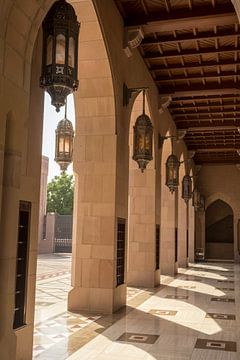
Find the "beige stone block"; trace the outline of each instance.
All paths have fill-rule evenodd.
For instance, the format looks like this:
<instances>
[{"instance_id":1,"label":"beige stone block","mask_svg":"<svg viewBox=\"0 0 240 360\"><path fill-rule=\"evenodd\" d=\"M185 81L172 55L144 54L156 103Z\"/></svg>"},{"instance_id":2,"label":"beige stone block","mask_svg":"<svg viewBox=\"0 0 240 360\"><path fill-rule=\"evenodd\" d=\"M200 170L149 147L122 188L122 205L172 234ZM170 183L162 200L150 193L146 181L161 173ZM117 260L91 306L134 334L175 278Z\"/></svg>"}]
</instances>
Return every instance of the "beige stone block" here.
<instances>
[{"instance_id":1,"label":"beige stone block","mask_svg":"<svg viewBox=\"0 0 240 360\"><path fill-rule=\"evenodd\" d=\"M24 56L26 45L26 40L20 33L13 25L9 25L7 29L6 40L9 46L17 52L18 52L21 57L25 57Z\"/></svg>"},{"instance_id":2,"label":"beige stone block","mask_svg":"<svg viewBox=\"0 0 240 360\"><path fill-rule=\"evenodd\" d=\"M86 117L86 118L81 116L80 120L77 125L77 129L76 130L78 135L103 135L114 134L115 130L115 117L113 116L106 116L90 117Z\"/></svg>"},{"instance_id":3,"label":"beige stone block","mask_svg":"<svg viewBox=\"0 0 240 360\"><path fill-rule=\"evenodd\" d=\"M31 275L36 275L37 261L37 250L29 252L29 256L28 269L28 274Z\"/></svg>"},{"instance_id":4,"label":"beige stone block","mask_svg":"<svg viewBox=\"0 0 240 360\"><path fill-rule=\"evenodd\" d=\"M103 177L98 175L85 175L84 184L84 188L81 199L82 201L91 202L101 202L102 200L102 191L103 181Z\"/></svg>"},{"instance_id":5,"label":"beige stone block","mask_svg":"<svg viewBox=\"0 0 240 360\"><path fill-rule=\"evenodd\" d=\"M101 259L114 260L115 256L114 247L113 245L93 245L91 249L91 257L94 259ZM101 280L101 262L100 264L100 282Z\"/></svg>"},{"instance_id":6,"label":"beige stone block","mask_svg":"<svg viewBox=\"0 0 240 360\"><path fill-rule=\"evenodd\" d=\"M32 355L33 332L33 324L25 326L24 327L15 332L17 339L17 346L16 351L18 360L19 359L31 359Z\"/></svg>"},{"instance_id":7,"label":"beige stone block","mask_svg":"<svg viewBox=\"0 0 240 360\"><path fill-rule=\"evenodd\" d=\"M101 222L102 219L98 217L89 216L85 216L83 219L82 225L83 227L83 236L82 243L85 244L97 244L100 242Z\"/></svg>"},{"instance_id":8,"label":"beige stone block","mask_svg":"<svg viewBox=\"0 0 240 360\"><path fill-rule=\"evenodd\" d=\"M102 39L102 35L99 23L97 21L93 20L94 21L86 21L82 22L80 32L80 41L83 42L91 41L100 40Z\"/></svg>"},{"instance_id":9,"label":"beige stone block","mask_svg":"<svg viewBox=\"0 0 240 360\"><path fill-rule=\"evenodd\" d=\"M100 280L100 288L111 289L114 287L115 275L115 270L114 266L115 262L112 260L100 260L100 276L99 274Z\"/></svg>"},{"instance_id":10,"label":"beige stone block","mask_svg":"<svg viewBox=\"0 0 240 360\"><path fill-rule=\"evenodd\" d=\"M93 289L90 289L90 309L94 309L94 311L98 311L104 313L112 313L113 309L113 290L111 289L97 288Z\"/></svg>"},{"instance_id":11,"label":"beige stone block","mask_svg":"<svg viewBox=\"0 0 240 360\"><path fill-rule=\"evenodd\" d=\"M140 223L141 224L135 223L133 226L133 241L138 242L145 242L146 240L146 227L145 225Z\"/></svg>"},{"instance_id":12,"label":"beige stone block","mask_svg":"<svg viewBox=\"0 0 240 360\"><path fill-rule=\"evenodd\" d=\"M109 202L114 203L115 201L115 176L103 176L103 189L102 196L104 203L108 203Z\"/></svg>"},{"instance_id":13,"label":"beige stone block","mask_svg":"<svg viewBox=\"0 0 240 360\"><path fill-rule=\"evenodd\" d=\"M92 245L78 244L77 245L77 255L83 259L87 259L91 258L92 250L94 247ZM76 260L77 262L77 259Z\"/></svg>"},{"instance_id":14,"label":"beige stone block","mask_svg":"<svg viewBox=\"0 0 240 360\"><path fill-rule=\"evenodd\" d=\"M137 215L144 214L146 213L146 210L145 205L146 207L145 201L145 197L135 197L133 200L133 205L132 210L133 214L139 214Z\"/></svg>"},{"instance_id":15,"label":"beige stone block","mask_svg":"<svg viewBox=\"0 0 240 360\"><path fill-rule=\"evenodd\" d=\"M111 72L109 63L108 59L93 59L91 60L81 60L79 67L79 78L81 82L82 80L83 79L100 78L107 77L111 78Z\"/></svg>"},{"instance_id":16,"label":"beige stone block","mask_svg":"<svg viewBox=\"0 0 240 360\"><path fill-rule=\"evenodd\" d=\"M126 304L127 287L126 284L122 284L114 289L114 299L113 310L114 312L118 310L120 308Z\"/></svg>"},{"instance_id":17,"label":"beige stone block","mask_svg":"<svg viewBox=\"0 0 240 360\"><path fill-rule=\"evenodd\" d=\"M12 25L16 27L17 31L22 35L27 38L31 25L31 23L29 19L23 11L21 11L21 9L15 6L14 6L10 15L10 17L9 21Z\"/></svg>"},{"instance_id":18,"label":"beige stone block","mask_svg":"<svg viewBox=\"0 0 240 360\"><path fill-rule=\"evenodd\" d=\"M148 253L154 253L155 251L155 244L154 244L150 242L144 243L140 242L138 246L139 246L139 252Z\"/></svg>"},{"instance_id":19,"label":"beige stone block","mask_svg":"<svg viewBox=\"0 0 240 360\"><path fill-rule=\"evenodd\" d=\"M100 284L99 280L100 274L100 260L98 259L82 259L82 287L87 288L98 288Z\"/></svg>"},{"instance_id":20,"label":"beige stone block","mask_svg":"<svg viewBox=\"0 0 240 360\"><path fill-rule=\"evenodd\" d=\"M103 157L103 136L86 136L86 146L85 144L86 161L102 161Z\"/></svg>"},{"instance_id":21,"label":"beige stone block","mask_svg":"<svg viewBox=\"0 0 240 360\"><path fill-rule=\"evenodd\" d=\"M82 286L82 258L81 258L77 256L76 257L73 251L73 253L74 255L72 259L72 269L71 274L72 272L71 285L74 286ZM82 254L77 253L79 255L82 257Z\"/></svg>"},{"instance_id":22,"label":"beige stone block","mask_svg":"<svg viewBox=\"0 0 240 360\"><path fill-rule=\"evenodd\" d=\"M27 299L26 316L26 320L27 324L33 324L34 320L34 316L35 300L35 295L36 279L36 275L29 275L27 281Z\"/></svg>"},{"instance_id":23,"label":"beige stone block","mask_svg":"<svg viewBox=\"0 0 240 360\"><path fill-rule=\"evenodd\" d=\"M17 4L21 11L25 13L28 17L33 18L35 14L39 7L39 2L36 0L17 0Z\"/></svg>"},{"instance_id":24,"label":"beige stone block","mask_svg":"<svg viewBox=\"0 0 240 360\"><path fill-rule=\"evenodd\" d=\"M113 135L105 135L103 139L103 160L106 161L116 162L116 154L117 138L115 134Z\"/></svg>"},{"instance_id":25,"label":"beige stone block","mask_svg":"<svg viewBox=\"0 0 240 360\"><path fill-rule=\"evenodd\" d=\"M79 47L79 67L82 66L80 65L82 60L90 60L107 59L107 55L105 46L103 40L94 40L96 41L85 42L81 42L80 40Z\"/></svg>"},{"instance_id":26,"label":"beige stone block","mask_svg":"<svg viewBox=\"0 0 240 360\"><path fill-rule=\"evenodd\" d=\"M0 263L0 280L1 278L0 285L0 294L4 295L9 294L13 294L15 291L15 276L16 262L16 258L1 258Z\"/></svg>"},{"instance_id":27,"label":"beige stone block","mask_svg":"<svg viewBox=\"0 0 240 360\"><path fill-rule=\"evenodd\" d=\"M72 0L71 2L77 14L78 20L78 21L83 22L91 21L95 20L96 21L97 19L96 14L92 1L85 1L87 0L80 1Z\"/></svg>"},{"instance_id":28,"label":"beige stone block","mask_svg":"<svg viewBox=\"0 0 240 360\"><path fill-rule=\"evenodd\" d=\"M71 289L68 295L68 310L71 311L86 310L90 310L90 302L89 304L90 296L90 290L89 288L77 287L73 287L73 289Z\"/></svg>"},{"instance_id":29,"label":"beige stone block","mask_svg":"<svg viewBox=\"0 0 240 360\"><path fill-rule=\"evenodd\" d=\"M100 220L101 225L100 226L100 240L102 245L111 245L115 243L115 219L113 216L105 217L102 216Z\"/></svg>"},{"instance_id":30,"label":"beige stone block","mask_svg":"<svg viewBox=\"0 0 240 360\"><path fill-rule=\"evenodd\" d=\"M146 172L142 173L141 173L138 168L137 170L136 170L132 172L131 170L130 174L131 174L130 176L133 180L133 185L131 186L138 187L145 187L146 185Z\"/></svg>"},{"instance_id":31,"label":"beige stone block","mask_svg":"<svg viewBox=\"0 0 240 360\"><path fill-rule=\"evenodd\" d=\"M108 97L88 98L86 98L80 97L76 95L76 102L75 106L76 112L76 117L80 119L82 117L96 117L115 116L115 108L114 99L112 96ZM102 129L104 133L104 126ZM108 129L108 124L107 127Z\"/></svg>"},{"instance_id":32,"label":"beige stone block","mask_svg":"<svg viewBox=\"0 0 240 360\"><path fill-rule=\"evenodd\" d=\"M114 215L115 207L115 203L100 203L98 204L92 204L92 215L95 216L100 216L107 217L112 216L113 213Z\"/></svg>"},{"instance_id":33,"label":"beige stone block","mask_svg":"<svg viewBox=\"0 0 240 360\"><path fill-rule=\"evenodd\" d=\"M23 58L14 50L8 46L6 46L5 57L5 64L4 73L6 77L12 81L21 88L23 85L23 81L24 65Z\"/></svg>"},{"instance_id":34,"label":"beige stone block","mask_svg":"<svg viewBox=\"0 0 240 360\"><path fill-rule=\"evenodd\" d=\"M88 97L96 97L113 96L113 87L112 78L108 77L101 77L96 78L90 77L92 78L85 79L81 79L81 85L79 89L79 96Z\"/></svg>"}]
</instances>

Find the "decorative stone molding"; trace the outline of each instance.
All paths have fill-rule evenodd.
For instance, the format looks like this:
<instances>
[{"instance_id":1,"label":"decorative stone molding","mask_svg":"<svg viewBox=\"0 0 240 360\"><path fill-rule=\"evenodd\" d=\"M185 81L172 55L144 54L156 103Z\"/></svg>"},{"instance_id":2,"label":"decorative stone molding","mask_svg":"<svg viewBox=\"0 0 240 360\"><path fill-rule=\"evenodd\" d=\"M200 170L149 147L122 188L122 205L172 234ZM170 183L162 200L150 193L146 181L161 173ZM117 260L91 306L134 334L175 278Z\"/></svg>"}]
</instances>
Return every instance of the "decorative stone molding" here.
<instances>
[{"instance_id":1,"label":"decorative stone molding","mask_svg":"<svg viewBox=\"0 0 240 360\"><path fill-rule=\"evenodd\" d=\"M232 0L232 2L235 8L239 21L240 23L240 1L238 0Z\"/></svg>"},{"instance_id":2,"label":"decorative stone molding","mask_svg":"<svg viewBox=\"0 0 240 360\"><path fill-rule=\"evenodd\" d=\"M131 49L136 48L140 45L144 37L141 27L136 27L138 28L126 28L124 32L124 39L123 48L125 53L127 57L131 57L132 56L132 52Z\"/></svg>"},{"instance_id":3,"label":"decorative stone molding","mask_svg":"<svg viewBox=\"0 0 240 360\"><path fill-rule=\"evenodd\" d=\"M162 114L165 110L170 104L172 100L171 96L169 95L170 96L159 97L158 106L159 113Z\"/></svg>"}]
</instances>

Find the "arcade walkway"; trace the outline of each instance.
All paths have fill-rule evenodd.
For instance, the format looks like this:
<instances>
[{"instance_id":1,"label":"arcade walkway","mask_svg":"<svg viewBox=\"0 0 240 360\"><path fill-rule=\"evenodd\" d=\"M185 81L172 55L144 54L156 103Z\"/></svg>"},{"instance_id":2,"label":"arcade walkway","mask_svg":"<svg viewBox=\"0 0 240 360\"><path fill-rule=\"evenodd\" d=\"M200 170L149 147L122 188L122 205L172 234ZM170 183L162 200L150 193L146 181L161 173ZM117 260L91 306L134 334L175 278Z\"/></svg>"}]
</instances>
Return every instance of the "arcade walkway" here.
<instances>
[{"instance_id":1,"label":"arcade walkway","mask_svg":"<svg viewBox=\"0 0 240 360\"><path fill-rule=\"evenodd\" d=\"M66 311L66 299L70 284L70 257L66 255L56 256L52 260L45 256L39 257L38 270L35 328L34 351L34 359L43 360L80 360L171 360L235 360L240 359L240 281L239 266L232 263L206 263L193 265L186 270L180 269L179 275L174 278L162 277L162 285L153 292L146 289L128 289L128 306L113 315L105 316L98 314L74 314Z\"/></svg>"}]
</instances>

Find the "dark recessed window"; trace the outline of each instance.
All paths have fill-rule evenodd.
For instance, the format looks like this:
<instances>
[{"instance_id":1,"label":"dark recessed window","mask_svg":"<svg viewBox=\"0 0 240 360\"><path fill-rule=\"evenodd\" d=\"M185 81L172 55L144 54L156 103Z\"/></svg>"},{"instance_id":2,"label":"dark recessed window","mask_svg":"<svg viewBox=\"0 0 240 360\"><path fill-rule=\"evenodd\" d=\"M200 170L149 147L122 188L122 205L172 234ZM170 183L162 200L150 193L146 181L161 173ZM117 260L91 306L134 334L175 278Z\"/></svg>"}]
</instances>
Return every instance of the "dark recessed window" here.
<instances>
[{"instance_id":1,"label":"dark recessed window","mask_svg":"<svg viewBox=\"0 0 240 360\"><path fill-rule=\"evenodd\" d=\"M156 225L156 269L157 271L160 267L160 226L158 225Z\"/></svg>"},{"instance_id":2,"label":"dark recessed window","mask_svg":"<svg viewBox=\"0 0 240 360\"><path fill-rule=\"evenodd\" d=\"M14 321L13 328L16 329L25 325L26 309L26 296L27 274L28 253L29 239L30 218L31 212L31 203L24 201L20 201L19 210L19 217L18 240L17 247L16 270L16 277L15 300L15 306Z\"/></svg>"},{"instance_id":3,"label":"dark recessed window","mask_svg":"<svg viewBox=\"0 0 240 360\"><path fill-rule=\"evenodd\" d=\"M117 220L117 256L116 275L116 281L117 285L115 286L118 286L124 283L125 254L125 233L126 223L125 219L120 219L119 217Z\"/></svg>"}]
</instances>

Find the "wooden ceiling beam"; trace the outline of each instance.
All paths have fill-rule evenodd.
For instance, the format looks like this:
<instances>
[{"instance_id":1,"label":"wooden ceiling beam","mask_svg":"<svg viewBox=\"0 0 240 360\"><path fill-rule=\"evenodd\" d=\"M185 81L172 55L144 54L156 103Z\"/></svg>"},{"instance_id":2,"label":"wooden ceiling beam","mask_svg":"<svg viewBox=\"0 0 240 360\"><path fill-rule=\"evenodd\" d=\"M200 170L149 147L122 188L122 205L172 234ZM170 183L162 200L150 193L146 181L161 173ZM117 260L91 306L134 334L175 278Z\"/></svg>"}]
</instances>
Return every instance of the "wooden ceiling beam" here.
<instances>
[{"instance_id":1,"label":"wooden ceiling beam","mask_svg":"<svg viewBox=\"0 0 240 360\"><path fill-rule=\"evenodd\" d=\"M222 78L229 77L240 76L240 71L237 72L233 71L224 71L226 72L214 73L209 73L202 75L201 74L197 75L188 75L187 77L182 75L180 76L173 76L172 78L159 76L155 78L155 81L159 83L166 83L174 81L178 81L187 80L185 81L192 80L198 80L210 78Z\"/></svg>"},{"instance_id":2,"label":"wooden ceiling beam","mask_svg":"<svg viewBox=\"0 0 240 360\"><path fill-rule=\"evenodd\" d=\"M190 133L205 132L212 131L216 132L221 131L238 131L238 127L236 126L198 126L194 127L191 127L185 128L186 131Z\"/></svg>"},{"instance_id":3,"label":"wooden ceiling beam","mask_svg":"<svg viewBox=\"0 0 240 360\"><path fill-rule=\"evenodd\" d=\"M192 102L196 103L196 107L198 101L216 101L229 100L240 99L240 94L226 94L222 96L213 95L203 96L194 96L181 97L173 99L172 98L171 104L176 104L188 102Z\"/></svg>"},{"instance_id":4,"label":"wooden ceiling beam","mask_svg":"<svg viewBox=\"0 0 240 360\"><path fill-rule=\"evenodd\" d=\"M206 96L209 95L213 95L236 94L240 94L240 84L238 85L237 83L233 82L227 82L220 84L218 83L202 85L198 84L198 85L185 86L179 85L181 86L163 86L159 85L158 87L160 96L161 95L171 95L172 97L195 96L202 95Z\"/></svg>"},{"instance_id":5,"label":"wooden ceiling beam","mask_svg":"<svg viewBox=\"0 0 240 360\"><path fill-rule=\"evenodd\" d=\"M226 31L217 33L209 32L204 32L194 36L192 33L187 33L183 35L179 35L175 37L173 35L171 36L162 36L155 38L146 38L142 40L141 46L148 45L166 45L175 43L179 43L187 41L191 41L212 40L229 38L233 39L238 38L240 37L240 33L238 33L234 30L228 31L224 30Z\"/></svg>"},{"instance_id":6,"label":"wooden ceiling beam","mask_svg":"<svg viewBox=\"0 0 240 360\"><path fill-rule=\"evenodd\" d=\"M213 61L204 62L204 60L201 64L199 63L185 63L185 65L184 66L178 65L170 65L170 63L167 67L164 65L153 65L148 69L151 71L156 71L154 72L160 71L167 70L165 71L174 70L184 70L195 69L199 68L200 69L204 69L205 67L209 68L209 67L226 66L230 65L231 66L236 66L240 65L240 61L229 60L225 61L222 60L218 62L217 61L211 62Z\"/></svg>"},{"instance_id":7,"label":"wooden ceiling beam","mask_svg":"<svg viewBox=\"0 0 240 360\"><path fill-rule=\"evenodd\" d=\"M193 146L192 146L187 149L192 150L194 150L199 153L204 153L213 152L217 153L221 152L225 153L226 152L235 152L240 149L232 147L217 147L211 146L207 148L200 148Z\"/></svg>"},{"instance_id":8,"label":"wooden ceiling beam","mask_svg":"<svg viewBox=\"0 0 240 360\"><path fill-rule=\"evenodd\" d=\"M231 52L238 53L236 52L240 51L240 46L237 47L233 46L223 46L225 47L220 47L216 49L215 47L205 48L200 48L199 50L193 49L182 50L181 52L175 51L171 51L165 52L162 54L158 53L160 52L149 53L151 52L146 52L146 54L142 57L147 60L160 59L164 59L189 56L211 55L214 54L225 54Z\"/></svg>"},{"instance_id":9,"label":"wooden ceiling beam","mask_svg":"<svg viewBox=\"0 0 240 360\"><path fill-rule=\"evenodd\" d=\"M207 104L199 104L195 103L194 105L192 104L178 105L180 104L176 105L172 104L168 106L168 109L173 111L178 110L185 110L201 108L223 107L232 106L232 107L236 106L240 106L240 101L236 101L236 102L227 103L223 103ZM207 101L209 101L208 98ZM221 100L220 98L219 101Z\"/></svg>"},{"instance_id":10,"label":"wooden ceiling beam","mask_svg":"<svg viewBox=\"0 0 240 360\"><path fill-rule=\"evenodd\" d=\"M129 15L123 20L126 27L142 26L145 33L149 33L182 30L192 29L194 27L208 28L211 23L211 27L227 25L238 23L238 19L232 3L227 3L229 4L218 5L214 8L210 6L200 6L196 7L191 10L185 9L171 10L170 12L158 11L160 12L155 11L147 16L145 14L141 13Z\"/></svg>"},{"instance_id":11,"label":"wooden ceiling beam","mask_svg":"<svg viewBox=\"0 0 240 360\"><path fill-rule=\"evenodd\" d=\"M188 112L184 113L176 112L175 113L171 112L171 115L174 117L180 118L178 117L193 116L212 116L212 114L223 114L221 115L227 114L240 114L240 109L238 110L231 110L227 109L227 110L220 111L216 110L205 111L197 112ZM227 117L229 115L225 116ZM212 119L210 118L209 118L210 120Z\"/></svg>"}]
</instances>

